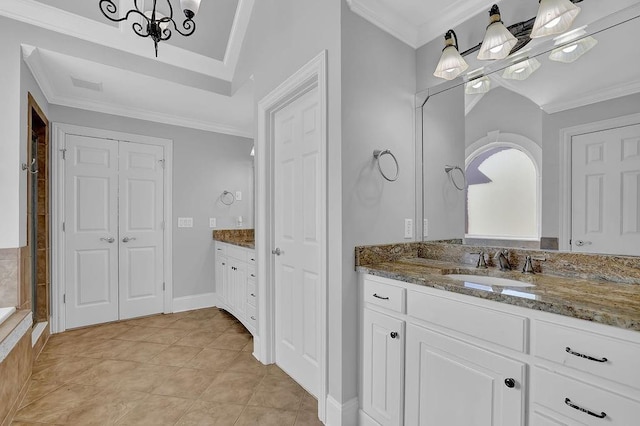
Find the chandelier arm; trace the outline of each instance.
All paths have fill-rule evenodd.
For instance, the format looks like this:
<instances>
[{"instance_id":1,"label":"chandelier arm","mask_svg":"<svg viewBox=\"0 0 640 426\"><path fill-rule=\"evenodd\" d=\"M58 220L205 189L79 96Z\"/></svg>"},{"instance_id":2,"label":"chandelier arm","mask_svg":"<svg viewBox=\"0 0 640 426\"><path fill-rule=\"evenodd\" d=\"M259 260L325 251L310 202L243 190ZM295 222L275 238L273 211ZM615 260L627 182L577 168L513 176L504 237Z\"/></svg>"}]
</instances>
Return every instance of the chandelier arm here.
<instances>
[{"instance_id":1,"label":"chandelier arm","mask_svg":"<svg viewBox=\"0 0 640 426\"><path fill-rule=\"evenodd\" d=\"M196 23L192 19L188 18L182 23L182 28L184 29L184 33L173 19L172 22L174 27L177 32L183 36L188 36L192 35L195 31L196 27Z\"/></svg>"},{"instance_id":2,"label":"chandelier arm","mask_svg":"<svg viewBox=\"0 0 640 426\"><path fill-rule=\"evenodd\" d=\"M173 21L173 8L171 3L170 0L166 0L169 8L169 17L168 15L169 20Z\"/></svg>"},{"instance_id":3,"label":"chandelier arm","mask_svg":"<svg viewBox=\"0 0 640 426\"><path fill-rule=\"evenodd\" d=\"M141 37L145 38L150 37L151 34L148 31L148 27L143 27L143 25L138 22L134 22L132 25L132 30L133 28L134 33Z\"/></svg>"}]
</instances>

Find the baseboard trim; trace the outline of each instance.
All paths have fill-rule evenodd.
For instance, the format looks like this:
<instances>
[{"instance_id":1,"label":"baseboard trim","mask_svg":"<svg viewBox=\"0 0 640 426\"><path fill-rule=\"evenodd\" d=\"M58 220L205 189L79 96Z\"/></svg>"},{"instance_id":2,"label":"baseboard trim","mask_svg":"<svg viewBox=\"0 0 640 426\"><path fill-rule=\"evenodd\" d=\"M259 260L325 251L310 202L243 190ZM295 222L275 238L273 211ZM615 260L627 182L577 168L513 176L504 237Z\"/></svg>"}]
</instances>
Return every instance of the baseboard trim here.
<instances>
[{"instance_id":1,"label":"baseboard trim","mask_svg":"<svg viewBox=\"0 0 640 426\"><path fill-rule=\"evenodd\" d=\"M329 395L328 394L326 405L326 426L358 426L358 421L359 401L357 397L350 400L342 404Z\"/></svg>"},{"instance_id":2,"label":"baseboard trim","mask_svg":"<svg viewBox=\"0 0 640 426\"><path fill-rule=\"evenodd\" d=\"M360 409L358 414L359 416L359 425L362 426L379 426L379 423L378 423L369 416L362 410Z\"/></svg>"},{"instance_id":3,"label":"baseboard trim","mask_svg":"<svg viewBox=\"0 0 640 426\"><path fill-rule=\"evenodd\" d=\"M219 301L216 293L206 293L204 294L193 295L175 298L173 300L173 311L174 313L219 306Z\"/></svg>"}]
</instances>

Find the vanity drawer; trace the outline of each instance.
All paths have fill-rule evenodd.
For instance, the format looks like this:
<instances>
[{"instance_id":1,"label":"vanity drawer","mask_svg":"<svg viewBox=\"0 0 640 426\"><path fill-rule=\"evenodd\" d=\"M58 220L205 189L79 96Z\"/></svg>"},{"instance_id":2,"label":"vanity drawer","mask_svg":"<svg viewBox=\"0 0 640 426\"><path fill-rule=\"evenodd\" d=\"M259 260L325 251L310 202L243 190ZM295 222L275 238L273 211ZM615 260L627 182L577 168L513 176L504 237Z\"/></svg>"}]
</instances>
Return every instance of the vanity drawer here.
<instances>
[{"instance_id":1,"label":"vanity drawer","mask_svg":"<svg viewBox=\"0 0 640 426\"><path fill-rule=\"evenodd\" d=\"M247 262L251 265L255 265L256 261L256 258L255 251L253 250L247 252Z\"/></svg>"},{"instance_id":2,"label":"vanity drawer","mask_svg":"<svg viewBox=\"0 0 640 426\"><path fill-rule=\"evenodd\" d=\"M419 292L409 291L407 299L407 312L410 316L474 337L521 352L526 352L527 347L526 342L527 318L514 315L479 306Z\"/></svg>"},{"instance_id":3,"label":"vanity drawer","mask_svg":"<svg viewBox=\"0 0 640 426\"><path fill-rule=\"evenodd\" d=\"M222 255L226 255L226 253L228 245L220 242L216 242L215 245L215 253L218 254Z\"/></svg>"},{"instance_id":4,"label":"vanity drawer","mask_svg":"<svg viewBox=\"0 0 640 426\"><path fill-rule=\"evenodd\" d=\"M537 357L545 359L561 365L566 366L640 389L640 344L630 342L592 332L539 320L534 323L534 331L533 354Z\"/></svg>"},{"instance_id":5,"label":"vanity drawer","mask_svg":"<svg viewBox=\"0 0 640 426\"><path fill-rule=\"evenodd\" d=\"M582 425L597 426L603 425L620 426L628 426L638 424L638 413L640 413L640 402L629 399L623 396L602 389L598 387L563 376L535 366L532 375L532 402L539 404L562 415L578 422ZM598 415L607 414L603 419L580 410L579 407Z\"/></svg>"},{"instance_id":6,"label":"vanity drawer","mask_svg":"<svg viewBox=\"0 0 640 426\"><path fill-rule=\"evenodd\" d=\"M253 267L251 263L249 263L247 269L247 276L249 280L255 280L256 278L256 269L254 265Z\"/></svg>"},{"instance_id":7,"label":"vanity drawer","mask_svg":"<svg viewBox=\"0 0 640 426\"><path fill-rule=\"evenodd\" d=\"M405 305L406 291L404 288L395 286L367 278L364 282L364 302L382 307L396 312L403 313L405 312Z\"/></svg>"},{"instance_id":8,"label":"vanity drawer","mask_svg":"<svg viewBox=\"0 0 640 426\"><path fill-rule=\"evenodd\" d=\"M243 248L231 245L229 245L226 250L227 255L243 262L247 262L247 251Z\"/></svg>"}]
</instances>

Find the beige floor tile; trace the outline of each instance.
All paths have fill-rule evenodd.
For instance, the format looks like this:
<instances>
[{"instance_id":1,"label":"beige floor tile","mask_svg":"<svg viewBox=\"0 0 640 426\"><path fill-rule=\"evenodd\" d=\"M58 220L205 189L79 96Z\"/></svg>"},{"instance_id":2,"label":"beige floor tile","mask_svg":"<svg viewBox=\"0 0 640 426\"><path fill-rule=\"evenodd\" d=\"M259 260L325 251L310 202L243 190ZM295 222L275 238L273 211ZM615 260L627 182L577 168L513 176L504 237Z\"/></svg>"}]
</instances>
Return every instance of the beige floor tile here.
<instances>
[{"instance_id":1,"label":"beige floor tile","mask_svg":"<svg viewBox=\"0 0 640 426\"><path fill-rule=\"evenodd\" d=\"M178 367L144 364L138 364L135 368L117 376L111 381L105 384L106 387L113 389L119 389L143 392L150 392L178 371Z\"/></svg>"},{"instance_id":2,"label":"beige floor tile","mask_svg":"<svg viewBox=\"0 0 640 426\"><path fill-rule=\"evenodd\" d=\"M128 321L130 322L127 323L136 326L148 327L163 328L181 319L172 315L166 315L162 314Z\"/></svg>"},{"instance_id":3,"label":"beige floor tile","mask_svg":"<svg viewBox=\"0 0 640 426\"><path fill-rule=\"evenodd\" d=\"M136 326L133 326L128 330L118 336L117 339L121 340L140 341L145 341L145 338L149 336L157 330L156 328L152 328Z\"/></svg>"},{"instance_id":4,"label":"beige floor tile","mask_svg":"<svg viewBox=\"0 0 640 426\"><path fill-rule=\"evenodd\" d=\"M286 388L302 395L307 392L295 381L291 377L287 376L273 375L267 375L261 383L261 386L268 388Z\"/></svg>"},{"instance_id":5,"label":"beige floor tile","mask_svg":"<svg viewBox=\"0 0 640 426\"><path fill-rule=\"evenodd\" d=\"M250 338L249 342L243 347L242 351L245 352L252 352L254 351L254 347L253 338Z\"/></svg>"},{"instance_id":6,"label":"beige floor tile","mask_svg":"<svg viewBox=\"0 0 640 426\"><path fill-rule=\"evenodd\" d=\"M294 411L287 411L270 408L260 407L247 407L236 422L236 426L282 426L293 425L296 419L297 413Z\"/></svg>"},{"instance_id":7,"label":"beige floor tile","mask_svg":"<svg viewBox=\"0 0 640 426\"><path fill-rule=\"evenodd\" d=\"M232 404L221 404L204 401L196 401L177 423L176 426L193 426L197 425L206 426L230 426L234 424L244 409L244 406Z\"/></svg>"},{"instance_id":8,"label":"beige floor tile","mask_svg":"<svg viewBox=\"0 0 640 426\"><path fill-rule=\"evenodd\" d=\"M109 360L102 360L97 364L80 374L70 380L73 383L84 385L95 386L101 388L115 386L122 378L127 376L132 371L140 364L131 361Z\"/></svg>"},{"instance_id":9,"label":"beige floor tile","mask_svg":"<svg viewBox=\"0 0 640 426\"><path fill-rule=\"evenodd\" d=\"M147 393L118 390L106 390L85 402L78 407L70 411L66 419L66 424L73 425L110 425L115 424L117 420L121 418L138 405L143 399L147 397Z\"/></svg>"},{"instance_id":10,"label":"beige floor tile","mask_svg":"<svg viewBox=\"0 0 640 426\"><path fill-rule=\"evenodd\" d=\"M251 339L251 336L249 335L238 333L233 333L226 332L220 336L208 346L209 348L222 349L235 350L239 351L243 349Z\"/></svg>"},{"instance_id":11,"label":"beige floor tile","mask_svg":"<svg viewBox=\"0 0 640 426\"><path fill-rule=\"evenodd\" d=\"M226 370L233 361L237 358L239 353L236 351L232 351L217 349L211 349L205 348L199 353L186 365L187 367L210 371L217 371Z\"/></svg>"},{"instance_id":12,"label":"beige floor tile","mask_svg":"<svg viewBox=\"0 0 640 426\"><path fill-rule=\"evenodd\" d=\"M66 383L71 381L80 375L94 367L99 361L90 358L74 357L66 357L57 359L57 362L52 361L46 364L44 363L38 365L44 368L37 368L32 374L32 380L51 381Z\"/></svg>"},{"instance_id":13,"label":"beige floor tile","mask_svg":"<svg viewBox=\"0 0 640 426\"><path fill-rule=\"evenodd\" d=\"M104 340L94 343L96 344L77 355L84 357L103 359L115 359L121 353L135 346L136 342L123 340Z\"/></svg>"},{"instance_id":14,"label":"beige floor tile","mask_svg":"<svg viewBox=\"0 0 640 426\"><path fill-rule=\"evenodd\" d=\"M189 316L190 318L199 319L211 319L217 317L221 315L221 311L217 308L206 308L208 309L204 309L193 311Z\"/></svg>"},{"instance_id":15,"label":"beige floor tile","mask_svg":"<svg viewBox=\"0 0 640 426\"><path fill-rule=\"evenodd\" d=\"M229 371L249 372L258 375L264 375L268 372L268 367L260 362L254 357L252 353L248 352L240 352L238 355L229 366Z\"/></svg>"},{"instance_id":16,"label":"beige floor tile","mask_svg":"<svg viewBox=\"0 0 640 426\"><path fill-rule=\"evenodd\" d=\"M167 396L149 395L117 422L120 425L146 425L151 426L174 425L190 407L194 401L185 399Z\"/></svg>"},{"instance_id":17,"label":"beige floor tile","mask_svg":"<svg viewBox=\"0 0 640 426\"><path fill-rule=\"evenodd\" d=\"M162 351L170 347L169 345L146 342L135 342L135 345L121 352L115 356L115 359L142 362L148 362L155 356Z\"/></svg>"},{"instance_id":18,"label":"beige floor tile","mask_svg":"<svg viewBox=\"0 0 640 426\"><path fill-rule=\"evenodd\" d=\"M25 396L19 405L19 409L41 398L64 385L63 383L52 381L47 381L31 380L29 384L28 390Z\"/></svg>"},{"instance_id":19,"label":"beige floor tile","mask_svg":"<svg viewBox=\"0 0 640 426\"><path fill-rule=\"evenodd\" d=\"M303 394L289 387L265 386L261 384L256 391L248 403L248 405L253 406L267 407L281 409L291 411L296 411L299 409Z\"/></svg>"},{"instance_id":20,"label":"beige floor tile","mask_svg":"<svg viewBox=\"0 0 640 426\"><path fill-rule=\"evenodd\" d=\"M317 400L313 396L306 392L305 392L304 396L303 396L300 408L300 411L310 411L317 414L318 410L318 404Z\"/></svg>"},{"instance_id":21,"label":"beige floor tile","mask_svg":"<svg viewBox=\"0 0 640 426\"><path fill-rule=\"evenodd\" d=\"M202 374L201 370L185 368L183 368L167 378L155 387L151 392L158 395L173 396L188 399L195 399L201 396L204 391L212 384L216 376Z\"/></svg>"},{"instance_id":22,"label":"beige floor tile","mask_svg":"<svg viewBox=\"0 0 640 426\"><path fill-rule=\"evenodd\" d=\"M295 426L322 426L323 424L318 418L317 412L303 411L299 411L295 422Z\"/></svg>"},{"instance_id":23,"label":"beige floor tile","mask_svg":"<svg viewBox=\"0 0 640 426\"><path fill-rule=\"evenodd\" d=\"M156 364L174 366L180 367L185 365L199 353L202 351L202 348L186 346L180 346L174 345L165 349L149 360L149 363Z\"/></svg>"},{"instance_id":24,"label":"beige floor tile","mask_svg":"<svg viewBox=\"0 0 640 426\"><path fill-rule=\"evenodd\" d=\"M215 378L213 382L200 397L201 400L224 403L247 404L263 378L250 373L222 372Z\"/></svg>"},{"instance_id":25,"label":"beige floor tile","mask_svg":"<svg viewBox=\"0 0 640 426\"><path fill-rule=\"evenodd\" d=\"M99 393L100 389L93 387L80 385L71 384L63 386L30 404L20 409L14 417L14 420L33 422L61 424L65 423L70 411L78 407Z\"/></svg>"},{"instance_id":26,"label":"beige floor tile","mask_svg":"<svg viewBox=\"0 0 640 426\"><path fill-rule=\"evenodd\" d=\"M141 340L147 342L163 344L172 344L184 337L184 331L179 329L159 328L149 328L153 333L144 336Z\"/></svg>"},{"instance_id":27,"label":"beige floor tile","mask_svg":"<svg viewBox=\"0 0 640 426\"><path fill-rule=\"evenodd\" d=\"M215 340L223 334L220 332L214 332L206 330L195 330L187 332L189 333L183 337L175 343L175 345L196 347L203 348L208 346Z\"/></svg>"},{"instance_id":28,"label":"beige floor tile","mask_svg":"<svg viewBox=\"0 0 640 426\"><path fill-rule=\"evenodd\" d=\"M100 339L113 339L127 331L128 331L133 327L129 325L124 323L112 323L87 329L86 333L81 336L85 338Z\"/></svg>"}]
</instances>

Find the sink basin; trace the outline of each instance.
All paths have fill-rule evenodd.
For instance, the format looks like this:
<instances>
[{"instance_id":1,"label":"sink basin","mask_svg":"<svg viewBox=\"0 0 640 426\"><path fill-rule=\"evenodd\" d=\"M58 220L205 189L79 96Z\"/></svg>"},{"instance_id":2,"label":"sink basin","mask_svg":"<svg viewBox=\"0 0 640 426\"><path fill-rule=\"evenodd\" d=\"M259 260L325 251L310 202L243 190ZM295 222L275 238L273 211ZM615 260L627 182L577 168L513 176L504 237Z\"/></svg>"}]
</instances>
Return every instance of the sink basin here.
<instances>
[{"instance_id":1,"label":"sink basin","mask_svg":"<svg viewBox=\"0 0 640 426\"><path fill-rule=\"evenodd\" d=\"M536 286L533 284L527 283L520 281L510 279L493 277L485 276L471 275L459 274L450 274L445 276L457 280L475 284L490 286L518 287L523 288Z\"/></svg>"}]
</instances>

